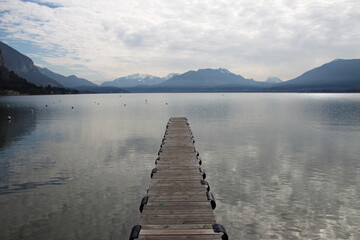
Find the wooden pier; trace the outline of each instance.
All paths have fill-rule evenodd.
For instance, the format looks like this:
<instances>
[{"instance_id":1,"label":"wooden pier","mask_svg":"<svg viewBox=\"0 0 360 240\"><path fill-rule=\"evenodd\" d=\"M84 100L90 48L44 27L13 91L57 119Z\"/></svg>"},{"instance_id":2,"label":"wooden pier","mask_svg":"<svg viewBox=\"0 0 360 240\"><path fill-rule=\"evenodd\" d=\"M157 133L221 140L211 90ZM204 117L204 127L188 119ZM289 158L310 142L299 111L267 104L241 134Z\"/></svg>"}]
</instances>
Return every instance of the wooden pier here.
<instances>
[{"instance_id":1,"label":"wooden pier","mask_svg":"<svg viewBox=\"0 0 360 240\"><path fill-rule=\"evenodd\" d=\"M190 239L194 240L229 239L223 226L216 223L215 217L213 211L216 206L214 198L210 190L209 185L205 179L206 175L204 171L201 167L201 159L194 145L195 141L186 118L182 117L180 118L171 118L167 124L165 134L160 147L158 157L155 162L156 166L151 173L151 183L146 196L142 199L140 207L141 214L139 225L134 226L129 239L156 240L179 240Z\"/></svg>"}]
</instances>

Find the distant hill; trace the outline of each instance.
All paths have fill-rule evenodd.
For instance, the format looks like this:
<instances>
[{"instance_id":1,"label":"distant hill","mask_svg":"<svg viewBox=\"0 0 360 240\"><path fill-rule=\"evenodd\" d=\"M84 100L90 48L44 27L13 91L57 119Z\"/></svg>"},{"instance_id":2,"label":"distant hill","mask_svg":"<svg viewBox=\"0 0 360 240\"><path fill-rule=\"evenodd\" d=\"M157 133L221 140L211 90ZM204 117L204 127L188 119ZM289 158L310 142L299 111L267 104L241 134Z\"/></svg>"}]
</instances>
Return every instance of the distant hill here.
<instances>
[{"instance_id":1,"label":"distant hill","mask_svg":"<svg viewBox=\"0 0 360 240\"><path fill-rule=\"evenodd\" d=\"M32 60L28 57L22 54L0 41L0 47L4 61L4 65L9 71L13 71L19 76L38 86L47 86L49 85L53 87L64 87L54 80L46 76L39 72L39 71L35 66Z\"/></svg>"},{"instance_id":2,"label":"distant hill","mask_svg":"<svg viewBox=\"0 0 360 240\"><path fill-rule=\"evenodd\" d=\"M0 67L4 67L4 62L1 49L0 50Z\"/></svg>"},{"instance_id":3,"label":"distant hill","mask_svg":"<svg viewBox=\"0 0 360 240\"><path fill-rule=\"evenodd\" d=\"M60 74L52 72L46 68L42 68L37 66L38 70L45 75L54 79L61 84L68 88L74 89L80 92L81 93L126 93L127 91L123 89L118 87L108 86L99 86L83 78L78 78L77 76L73 75L66 77Z\"/></svg>"},{"instance_id":4,"label":"distant hill","mask_svg":"<svg viewBox=\"0 0 360 240\"><path fill-rule=\"evenodd\" d=\"M360 91L360 59L345 60L341 59L338 59L311 70L291 80L282 83L275 87L274 89L285 91L353 91Z\"/></svg>"},{"instance_id":5,"label":"distant hill","mask_svg":"<svg viewBox=\"0 0 360 240\"><path fill-rule=\"evenodd\" d=\"M130 92L121 88L109 86L99 86L95 85L97 86L77 86L76 89L77 90L81 93L127 93Z\"/></svg>"},{"instance_id":6,"label":"distant hill","mask_svg":"<svg viewBox=\"0 0 360 240\"><path fill-rule=\"evenodd\" d=\"M101 86L110 86L122 88L127 88L139 86L150 86L154 85L159 84L167 80L176 75L177 74L170 74L166 77L162 78L155 76L154 76L147 74L137 74L139 73L119 78L116 79L112 81L108 81L101 84Z\"/></svg>"},{"instance_id":7,"label":"distant hill","mask_svg":"<svg viewBox=\"0 0 360 240\"><path fill-rule=\"evenodd\" d=\"M220 68L221 69L200 69L196 71L189 71L183 74L177 75L166 81L155 86L161 88L167 88L192 89L205 90L216 89L233 88L233 87L240 88L252 88L256 87L260 84L252 79L247 79L239 75L230 72L229 70Z\"/></svg>"},{"instance_id":8,"label":"distant hill","mask_svg":"<svg viewBox=\"0 0 360 240\"><path fill-rule=\"evenodd\" d=\"M25 79L19 76L15 73L13 71L9 71L4 65L2 54L0 48L0 95L5 95L28 94L54 94L79 93L76 91L72 91L67 89L56 87L39 87L32 83L30 83Z\"/></svg>"},{"instance_id":9,"label":"distant hill","mask_svg":"<svg viewBox=\"0 0 360 240\"><path fill-rule=\"evenodd\" d=\"M218 92L222 91L229 92L360 92L360 59L344 60L338 59L311 70L294 79L284 82L276 77L270 77L264 82L259 82L252 79L247 79L239 75L232 73L226 69L200 69L196 71L191 71L175 76L164 82L153 86L140 86L126 89L132 92Z\"/></svg>"},{"instance_id":10,"label":"distant hill","mask_svg":"<svg viewBox=\"0 0 360 240\"><path fill-rule=\"evenodd\" d=\"M78 91L82 93L122 93L126 91L117 87L101 87L85 79L77 77L73 75L66 77L60 74L54 73L46 68L42 68L35 66L32 60L28 57L22 54L0 41L0 50L2 51L3 61L3 65L10 74L15 74L17 77L5 78L13 85L21 79L42 87L46 87L44 91L33 93L35 91L26 91L26 89L21 90L21 93L32 92L31 94L67 93L78 93ZM28 86L30 89L30 85L22 85L22 88ZM75 91L63 88L66 87L74 90ZM12 70L15 73L11 73Z\"/></svg>"},{"instance_id":11,"label":"distant hill","mask_svg":"<svg viewBox=\"0 0 360 240\"><path fill-rule=\"evenodd\" d=\"M13 72L8 70L5 66L4 63L1 48L0 50L0 95L18 92L19 93L25 93L23 92L30 90L28 91L32 92L34 88L36 91L38 87L37 87L33 84L28 83L26 80L18 76Z\"/></svg>"},{"instance_id":12,"label":"distant hill","mask_svg":"<svg viewBox=\"0 0 360 240\"><path fill-rule=\"evenodd\" d=\"M46 68L42 68L37 66L36 67L39 71L41 73L55 80L59 83L64 86L64 87L77 89L77 87L86 87L84 86L96 87L97 85L83 78L78 78L78 77L74 75L68 76L66 77L60 74L56 73L53 72Z\"/></svg>"},{"instance_id":13,"label":"distant hill","mask_svg":"<svg viewBox=\"0 0 360 240\"><path fill-rule=\"evenodd\" d=\"M266 80L267 83L282 83L283 82L280 78L276 77L268 77Z\"/></svg>"}]
</instances>

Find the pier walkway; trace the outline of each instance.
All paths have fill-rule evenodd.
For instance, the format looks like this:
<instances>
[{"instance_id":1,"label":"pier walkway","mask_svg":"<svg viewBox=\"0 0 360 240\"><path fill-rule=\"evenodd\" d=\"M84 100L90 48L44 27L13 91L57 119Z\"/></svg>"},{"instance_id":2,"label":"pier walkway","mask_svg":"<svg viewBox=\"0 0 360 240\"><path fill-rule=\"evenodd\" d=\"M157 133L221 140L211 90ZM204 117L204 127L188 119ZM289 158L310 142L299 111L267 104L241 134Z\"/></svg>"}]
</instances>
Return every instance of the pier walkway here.
<instances>
[{"instance_id":1,"label":"pier walkway","mask_svg":"<svg viewBox=\"0 0 360 240\"><path fill-rule=\"evenodd\" d=\"M209 192L210 188L206 180L206 174L200 165L202 164L201 159L194 145L195 141L186 118L182 117L180 118L171 118L167 124L165 133L157 158L155 162L156 166L151 173L151 183L146 196L142 199L140 207L141 214L139 225L134 226L129 239L156 240L179 240L190 239L194 240L229 239L223 226L216 223L215 217L213 211L216 205L213 195Z\"/></svg>"}]
</instances>

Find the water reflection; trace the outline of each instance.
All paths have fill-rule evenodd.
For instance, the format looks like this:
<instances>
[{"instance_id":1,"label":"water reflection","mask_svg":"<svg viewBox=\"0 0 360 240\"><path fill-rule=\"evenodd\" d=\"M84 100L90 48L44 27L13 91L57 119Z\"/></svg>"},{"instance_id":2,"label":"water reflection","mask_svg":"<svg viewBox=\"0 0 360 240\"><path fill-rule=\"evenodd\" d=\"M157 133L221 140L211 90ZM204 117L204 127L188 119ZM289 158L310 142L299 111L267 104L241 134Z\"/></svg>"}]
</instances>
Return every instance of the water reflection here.
<instances>
[{"instance_id":1,"label":"water reflection","mask_svg":"<svg viewBox=\"0 0 360 240\"><path fill-rule=\"evenodd\" d=\"M0 150L12 142L20 138L24 135L29 134L34 130L36 123L36 115L31 112L29 108L25 107L25 108L22 107L12 106L5 103L0 103ZM7 120L7 116L11 116L11 120Z\"/></svg>"},{"instance_id":2,"label":"water reflection","mask_svg":"<svg viewBox=\"0 0 360 240\"><path fill-rule=\"evenodd\" d=\"M38 116L38 126L29 138L18 138L15 146L3 149L3 158L8 164L8 168L0 167L8 173L8 178L1 180L1 196L0 201L1 213L0 224L7 227L0 229L1 239L105 239L114 238L121 239L129 234L129 224L135 224L138 219L138 203L147 188L149 171L153 165L154 155L159 145L148 132L155 131L161 135L163 126L160 122L161 129L150 129L147 120L128 115L138 115L136 109L125 117L121 116L128 110L115 108L110 104L98 109L96 105L91 105L92 100L80 97L80 99L67 99L61 96L61 103L57 102L53 105L46 103L52 101L48 99L40 103L40 107L49 104ZM116 116L108 117L114 111L120 111ZM74 109L70 107L76 101Z\"/></svg>"},{"instance_id":3,"label":"water reflection","mask_svg":"<svg viewBox=\"0 0 360 240\"><path fill-rule=\"evenodd\" d=\"M231 239L360 239L360 233L360 186L359 142L360 138L360 95L273 94L123 94L116 95L45 96L10 98L0 98L1 107L8 103L20 110L13 115L21 122L10 122L18 134L9 134L9 122L1 122L1 129L6 129L7 134L2 134L0 177L0 209L1 239L127 239L132 226L136 224L139 218L138 205L150 182L149 176L164 132L166 122L170 116L188 116L196 141L196 147L200 152L211 188L217 201L216 219L226 227ZM30 115L30 109L34 109L34 115Z\"/></svg>"},{"instance_id":4,"label":"water reflection","mask_svg":"<svg viewBox=\"0 0 360 240\"><path fill-rule=\"evenodd\" d=\"M358 114L350 111L340 112L344 114L351 113L350 117L343 123L340 117L335 119L330 106L327 112L314 110L324 109L324 102L314 104L309 101L303 101L302 96L288 99L278 96L265 102L252 99L246 101L247 107L257 109L249 114L243 111L244 119L239 120L234 117L223 123L228 127L212 128L212 131L199 136L196 134L198 147L206 158L205 163L208 167L210 183L220 181L212 188L221 203L218 205L217 216L221 215L220 222L228 224L240 235L229 233L233 238L256 239L307 239L311 238L344 239L360 237L358 228L348 222L346 216L354 216L354 206L359 214L359 204L354 197L359 197L359 167L357 156L359 140L359 118L355 121ZM347 101L348 106L343 106L338 109L360 109L359 98L354 101ZM351 126L352 132L338 128L332 126ZM214 144L210 135L219 140ZM348 209L345 213L340 210ZM349 195L349 188L353 194ZM285 104L282 100L288 100ZM195 133L200 133L194 129Z\"/></svg>"}]
</instances>

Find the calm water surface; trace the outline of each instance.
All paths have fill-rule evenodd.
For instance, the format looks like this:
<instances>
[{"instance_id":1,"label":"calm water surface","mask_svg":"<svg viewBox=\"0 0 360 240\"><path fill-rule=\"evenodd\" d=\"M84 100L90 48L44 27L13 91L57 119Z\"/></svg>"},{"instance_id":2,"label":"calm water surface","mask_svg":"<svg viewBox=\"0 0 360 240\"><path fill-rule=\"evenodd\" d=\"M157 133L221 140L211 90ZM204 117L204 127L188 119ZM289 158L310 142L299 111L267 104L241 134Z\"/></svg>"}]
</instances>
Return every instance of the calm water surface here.
<instances>
[{"instance_id":1,"label":"calm water surface","mask_svg":"<svg viewBox=\"0 0 360 240\"><path fill-rule=\"evenodd\" d=\"M252 94L244 93L226 94L216 93L212 94L146 94L0 97L0 239L128 239L131 228L140 218L138 207L150 182L150 175L169 116L186 116L189 120L209 183L217 201L216 220L225 226L231 239L360 239L360 94ZM8 114L13 118L7 122Z\"/></svg>"}]
</instances>

